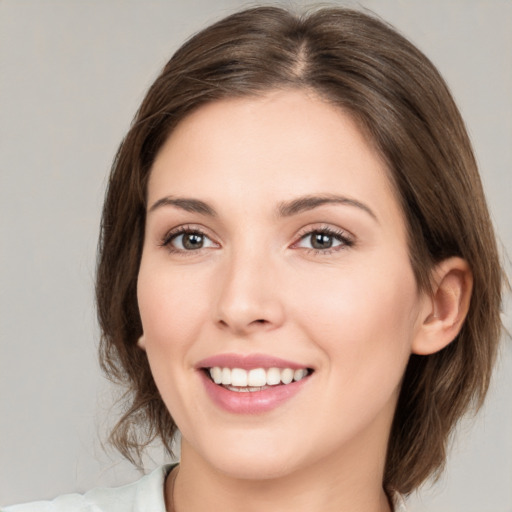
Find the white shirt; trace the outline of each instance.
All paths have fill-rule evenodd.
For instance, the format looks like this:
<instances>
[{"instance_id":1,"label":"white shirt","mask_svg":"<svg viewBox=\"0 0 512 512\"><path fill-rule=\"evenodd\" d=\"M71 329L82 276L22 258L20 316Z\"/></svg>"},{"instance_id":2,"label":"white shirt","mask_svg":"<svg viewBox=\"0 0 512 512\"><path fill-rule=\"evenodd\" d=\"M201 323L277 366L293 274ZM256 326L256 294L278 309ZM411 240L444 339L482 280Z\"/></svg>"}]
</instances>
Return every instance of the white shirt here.
<instances>
[{"instance_id":1,"label":"white shirt","mask_svg":"<svg viewBox=\"0 0 512 512\"><path fill-rule=\"evenodd\" d=\"M166 512L164 496L164 487L166 476L174 465L167 465L159 468L131 484L115 488L96 488L83 494L69 494L60 496L51 501L42 501L10 506L2 508L0 512ZM398 495L395 501L395 512L406 512L405 501Z\"/></svg>"},{"instance_id":2,"label":"white shirt","mask_svg":"<svg viewBox=\"0 0 512 512\"><path fill-rule=\"evenodd\" d=\"M131 484L115 488L96 488L83 494L69 494L60 496L51 501L42 501L6 507L1 509L1 512L166 512L164 497L164 485L165 479L173 465L168 465L161 467Z\"/></svg>"}]
</instances>

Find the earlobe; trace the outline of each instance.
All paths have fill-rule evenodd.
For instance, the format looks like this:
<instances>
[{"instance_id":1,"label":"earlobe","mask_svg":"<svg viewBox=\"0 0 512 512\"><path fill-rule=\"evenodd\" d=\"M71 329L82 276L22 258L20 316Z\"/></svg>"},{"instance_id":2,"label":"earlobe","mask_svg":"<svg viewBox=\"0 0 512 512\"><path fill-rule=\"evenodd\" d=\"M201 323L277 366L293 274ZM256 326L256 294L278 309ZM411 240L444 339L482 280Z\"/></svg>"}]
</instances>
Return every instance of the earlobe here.
<instances>
[{"instance_id":1,"label":"earlobe","mask_svg":"<svg viewBox=\"0 0 512 512\"><path fill-rule=\"evenodd\" d=\"M419 355L428 355L440 351L453 341L458 334L466 317L469 307L473 282L472 273L467 262L463 258L453 257L443 261L435 267L432 278L433 282L432 294L427 301L419 329L412 344L412 352Z\"/></svg>"},{"instance_id":2,"label":"earlobe","mask_svg":"<svg viewBox=\"0 0 512 512\"><path fill-rule=\"evenodd\" d=\"M145 345L145 341L144 334L140 336L137 341L137 346L141 349L145 351L146 347Z\"/></svg>"}]
</instances>

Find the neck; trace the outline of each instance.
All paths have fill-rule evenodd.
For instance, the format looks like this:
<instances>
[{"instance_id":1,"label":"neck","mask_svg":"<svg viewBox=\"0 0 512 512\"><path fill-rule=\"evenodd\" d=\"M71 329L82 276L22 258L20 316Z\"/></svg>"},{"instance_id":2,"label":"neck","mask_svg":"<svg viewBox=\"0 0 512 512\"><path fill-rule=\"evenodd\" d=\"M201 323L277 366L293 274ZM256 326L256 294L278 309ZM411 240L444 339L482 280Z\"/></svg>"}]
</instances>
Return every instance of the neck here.
<instances>
[{"instance_id":1,"label":"neck","mask_svg":"<svg viewBox=\"0 0 512 512\"><path fill-rule=\"evenodd\" d=\"M353 454L345 452L341 460L345 461L340 465L340 455L319 460L314 464L277 478L247 479L237 478L222 472L199 457L185 441L182 445L182 460L174 482L168 478L166 492L169 504L173 504L174 510L169 506L169 512L198 512L210 509L232 512L243 510L249 512L264 510L268 512L310 512L314 511L331 512L390 512L391 508L382 487L382 481L385 452L379 461L373 458L372 464L361 464L361 450L355 450Z\"/></svg>"}]
</instances>

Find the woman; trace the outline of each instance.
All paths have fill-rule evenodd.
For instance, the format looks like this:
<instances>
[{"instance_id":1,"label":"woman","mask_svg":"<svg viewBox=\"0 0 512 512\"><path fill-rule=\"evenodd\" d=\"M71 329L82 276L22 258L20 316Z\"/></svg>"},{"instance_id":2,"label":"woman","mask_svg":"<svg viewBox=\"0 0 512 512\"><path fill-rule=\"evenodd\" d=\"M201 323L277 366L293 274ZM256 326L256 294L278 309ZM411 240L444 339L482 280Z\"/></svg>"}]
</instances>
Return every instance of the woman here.
<instances>
[{"instance_id":1,"label":"woman","mask_svg":"<svg viewBox=\"0 0 512 512\"><path fill-rule=\"evenodd\" d=\"M102 360L107 373L130 386L127 411L113 432L113 440L124 455L136 462L144 445L157 435L170 451L176 429L182 434L181 464L163 469L122 490L98 490L40 505L42 510L71 510L95 504L101 510L167 510L242 509L384 511L403 508L399 501L442 467L448 435L462 414L485 397L500 334L501 273L494 236L472 152L462 120L440 75L418 50L382 22L352 10L326 9L298 18L279 8L259 8L235 14L199 33L178 50L148 92L114 162L104 209L97 283L98 310L103 333Z\"/></svg>"}]
</instances>

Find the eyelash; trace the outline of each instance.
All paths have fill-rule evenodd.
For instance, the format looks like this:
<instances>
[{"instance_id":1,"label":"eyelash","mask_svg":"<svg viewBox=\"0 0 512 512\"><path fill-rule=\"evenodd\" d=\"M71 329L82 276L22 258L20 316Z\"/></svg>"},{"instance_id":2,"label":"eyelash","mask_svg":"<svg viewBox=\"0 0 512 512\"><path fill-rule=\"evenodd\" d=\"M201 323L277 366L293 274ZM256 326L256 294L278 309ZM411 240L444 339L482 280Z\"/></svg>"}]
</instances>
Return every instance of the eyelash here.
<instances>
[{"instance_id":1,"label":"eyelash","mask_svg":"<svg viewBox=\"0 0 512 512\"><path fill-rule=\"evenodd\" d=\"M183 256L191 256L200 251L202 248L195 250L186 250L178 249L172 246L172 241L182 234L197 235L205 238L209 238L204 231L198 228L185 225L184 226L180 226L166 233L159 245L166 248L169 252L175 254L179 254Z\"/></svg>"},{"instance_id":2,"label":"eyelash","mask_svg":"<svg viewBox=\"0 0 512 512\"><path fill-rule=\"evenodd\" d=\"M333 238L340 242L340 245L330 248L325 249L303 248L308 254L319 255L328 255L354 246L355 242L352 236L350 236L345 230L337 229L327 226L316 228L308 228L303 232L298 235L299 240L292 245L297 246L301 241L315 234L325 235Z\"/></svg>"},{"instance_id":3,"label":"eyelash","mask_svg":"<svg viewBox=\"0 0 512 512\"><path fill-rule=\"evenodd\" d=\"M333 238L340 242L340 245L331 248L323 249L319 249L302 247L308 254L321 255L328 255L354 246L355 243L352 237L342 230L334 229L332 227L324 226L319 228L309 228L299 233L297 242L294 242L291 247L297 247L299 243L308 237L317 234L325 235ZM194 250L188 250L178 249L172 246L172 241L182 234L197 235L209 239L208 235L202 230L198 228L185 225L174 229L166 233L159 245L166 248L171 253L186 256L192 256L205 248L201 248Z\"/></svg>"}]
</instances>

